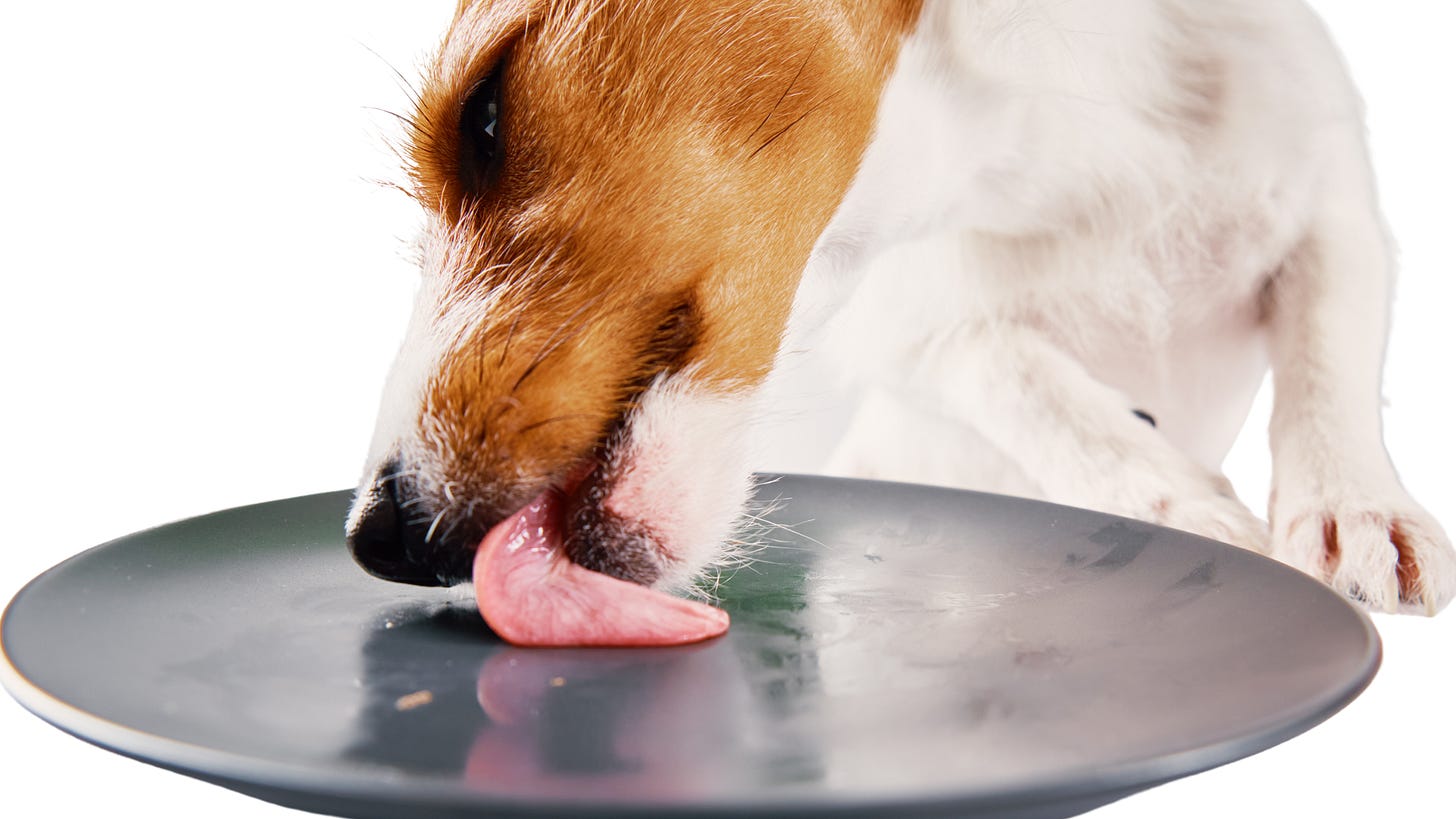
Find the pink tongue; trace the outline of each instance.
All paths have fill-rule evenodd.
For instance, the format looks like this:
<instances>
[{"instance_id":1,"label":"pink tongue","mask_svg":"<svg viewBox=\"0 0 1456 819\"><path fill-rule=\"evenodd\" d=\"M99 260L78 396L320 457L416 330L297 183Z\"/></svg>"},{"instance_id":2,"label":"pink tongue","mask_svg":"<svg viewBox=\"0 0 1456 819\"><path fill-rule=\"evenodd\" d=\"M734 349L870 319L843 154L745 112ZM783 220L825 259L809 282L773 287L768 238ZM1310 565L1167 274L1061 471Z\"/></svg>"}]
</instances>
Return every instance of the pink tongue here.
<instances>
[{"instance_id":1,"label":"pink tongue","mask_svg":"<svg viewBox=\"0 0 1456 819\"><path fill-rule=\"evenodd\" d=\"M478 548L472 574L479 610L492 629L507 642L523 646L666 646L696 642L724 634L730 622L726 611L676 597L580 567L563 554L557 524L561 496L550 489L514 515L493 527Z\"/></svg>"}]
</instances>

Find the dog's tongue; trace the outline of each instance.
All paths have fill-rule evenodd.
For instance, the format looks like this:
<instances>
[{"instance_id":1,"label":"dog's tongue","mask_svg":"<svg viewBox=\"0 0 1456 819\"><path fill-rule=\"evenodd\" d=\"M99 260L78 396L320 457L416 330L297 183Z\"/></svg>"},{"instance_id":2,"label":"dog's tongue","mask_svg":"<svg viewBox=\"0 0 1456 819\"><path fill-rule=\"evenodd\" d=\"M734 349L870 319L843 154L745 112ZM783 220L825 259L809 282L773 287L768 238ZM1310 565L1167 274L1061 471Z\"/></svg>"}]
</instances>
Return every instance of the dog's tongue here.
<instances>
[{"instance_id":1,"label":"dog's tongue","mask_svg":"<svg viewBox=\"0 0 1456 819\"><path fill-rule=\"evenodd\" d=\"M473 579L479 610L492 629L509 643L525 646L665 646L696 642L723 634L729 626L728 613L708 605L676 598L658 591L583 568L570 560L562 551L558 522L562 496L549 489L519 512L496 525L482 540L474 560Z\"/></svg>"}]
</instances>

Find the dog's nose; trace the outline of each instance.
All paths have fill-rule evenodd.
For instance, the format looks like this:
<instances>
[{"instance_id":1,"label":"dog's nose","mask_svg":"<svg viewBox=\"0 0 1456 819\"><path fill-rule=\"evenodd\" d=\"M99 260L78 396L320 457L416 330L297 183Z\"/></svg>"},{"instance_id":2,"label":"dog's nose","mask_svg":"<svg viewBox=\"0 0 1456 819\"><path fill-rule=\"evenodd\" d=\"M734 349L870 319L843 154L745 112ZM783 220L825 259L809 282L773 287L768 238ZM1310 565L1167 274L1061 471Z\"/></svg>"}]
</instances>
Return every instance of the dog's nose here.
<instances>
[{"instance_id":1,"label":"dog's nose","mask_svg":"<svg viewBox=\"0 0 1456 819\"><path fill-rule=\"evenodd\" d=\"M372 575L391 581L428 586L451 585L470 579L472 556L467 550L432 541L430 529L410 516L409 491L398 459L391 459L380 466L357 494L346 527L346 541L356 562Z\"/></svg>"}]
</instances>

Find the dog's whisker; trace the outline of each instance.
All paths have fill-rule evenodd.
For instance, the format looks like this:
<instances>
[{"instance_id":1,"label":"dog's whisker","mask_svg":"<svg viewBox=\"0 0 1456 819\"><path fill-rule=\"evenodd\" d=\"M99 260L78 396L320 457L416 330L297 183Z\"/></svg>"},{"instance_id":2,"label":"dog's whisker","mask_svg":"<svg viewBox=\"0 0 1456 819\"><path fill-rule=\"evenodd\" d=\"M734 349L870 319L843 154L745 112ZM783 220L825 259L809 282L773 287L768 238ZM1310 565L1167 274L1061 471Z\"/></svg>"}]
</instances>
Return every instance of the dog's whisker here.
<instances>
[{"instance_id":1,"label":"dog's whisker","mask_svg":"<svg viewBox=\"0 0 1456 819\"><path fill-rule=\"evenodd\" d=\"M408 100L418 108L421 96L411 80L378 51L364 43L356 41L358 45L382 62L394 76L401 90L405 93Z\"/></svg>"},{"instance_id":2,"label":"dog's whisker","mask_svg":"<svg viewBox=\"0 0 1456 819\"><path fill-rule=\"evenodd\" d=\"M517 434L522 435L540 428L553 424L569 421L586 419L589 420L596 418L594 416L582 413L573 413L553 417L527 424L516 429Z\"/></svg>"},{"instance_id":3,"label":"dog's whisker","mask_svg":"<svg viewBox=\"0 0 1456 819\"><path fill-rule=\"evenodd\" d=\"M376 106L371 106L367 105L362 107L363 110L383 114L407 126L412 127L413 123L412 119L407 116L394 111Z\"/></svg>"},{"instance_id":4,"label":"dog's whisker","mask_svg":"<svg viewBox=\"0 0 1456 819\"><path fill-rule=\"evenodd\" d=\"M750 159L755 157L790 130L808 117L827 105L827 100L816 104L801 114L782 128L777 131L756 148L750 155Z\"/></svg>"},{"instance_id":5,"label":"dog's whisker","mask_svg":"<svg viewBox=\"0 0 1456 819\"><path fill-rule=\"evenodd\" d=\"M599 294L590 299L573 313L566 321L562 323L544 345L513 385L510 391L514 395L520 388L552 354L576 337L587 328L588 322L576 322L603 298L605 294ZM564 337L559 334L568 327L573 327Z\"/></svg>"},{"instance_id":6,"label":"dog's whisker","mask_svg":"<svg viewBox=\"0 0 1456 819\"><path fill-rule=\"evenodd\" d=\"M792 552L811 552L816 551L799 544L789 542L757 541L743 542L741 546L754 552L765 550L778 550Z\"/></svg>"},{"instance_id":7,"label":"dog's whisker","mask_svg":"<svg viewBox=\"0 0 1456 819\"><path fill-rule=\"evenodd\" d=\"M508 329L507 334L501 349L500 358L497 363L497 367L503 367L504 365L521 319L521 314L518 312L512 319L511 323Z\"/></svg>"},{"instance_id":8,"label":"dog's whisker","mask_svg":"<svg viewBox=\"0 0 1456 819\"><path fill-rule=\"evenodd\" d=\"M382 481L398 481L403 479L417 476L420 474L420 470L416 468L402 468L380 476Z\"/></svg>"},{"instance_id":9,"label":"dog's whisker","mask_svg":"<svg viewBox=\"0 0 1456 819\"><path fill-rule=\"evenodd\" d=\"M432 542L434 533L440 522L446 513L447 509L441 509L434 517L429 527L424 536L424 541L428 543Z\"/></svg>"},{"instance_id":10,"label":"dog's whisker","mask_svg":"<svg viewBox=\"0 0 1456 819\"><path fill-rule=\"evenodd\" d=\"M770 531L777 530L786 532L798 540L810 542L821 547L827 548L826 544L814 537L803 532L798 528L815 522L815 519L808 519L794 523L783 523L768 519L765 515L773 513L771 511L760 514L745 510L742 514L742 518L753 522L752 525L761 526Z\"/></svg>"},{"instance_id":11,"label":"dog's whisker","mask_svg":"<svg viewBox=\"0 0 1456 819\"><path fill-rule=\"evenodd\" d=\"M504 395L497 398L493 403L491 408L489 417L492 422L498 422L505 413L521 409L524 405L520 400L510 395Z\"/></svg>"},{"instance_id":12,"label":"dog's whisker","mask_svg":"<svg viewBox=\"0 0 1456 819\"><path fill-rule=\"evenodd\" d=\"M745 139L745 143L750 143L753 139L767 124L783 103L798 82L810 61L821 45L825 36L822 32L799 65L790 81L767 114L763 118L753 132Z\"/></svg>"},{"instance_id":13,"label":"dog's whisker","mask_svg":"<svg viewBox=\"0 0 1456 819\"><path fill-rule=\"evenodd\" d=\"M465 519L457 515L445 529L441 536L441 541L446 544L450 543L451 536Z\"/></svg>"}]
</instances>

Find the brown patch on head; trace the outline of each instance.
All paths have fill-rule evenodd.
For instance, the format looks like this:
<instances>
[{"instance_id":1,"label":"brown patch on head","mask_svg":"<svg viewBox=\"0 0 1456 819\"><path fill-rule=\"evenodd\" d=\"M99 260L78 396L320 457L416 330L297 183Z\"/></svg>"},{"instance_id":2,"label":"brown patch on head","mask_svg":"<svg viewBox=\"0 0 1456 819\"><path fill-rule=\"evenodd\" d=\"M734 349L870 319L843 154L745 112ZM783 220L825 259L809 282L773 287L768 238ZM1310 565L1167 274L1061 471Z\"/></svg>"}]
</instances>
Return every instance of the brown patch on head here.
<instances>
[{"instance_id":1,"label":"brown patch on head","mask_svg":"<svg viewBox=\"0 0 1456 819\"><path fill-rule=\"evenodd\" d=\"M679 2L671 0L578 3L505 0L486 4L463 2L421 91L408 147L415 195L432 217L425 273L437 296L436 329L444 350L425 386L417 439L406 454L442 487L436 505L466 497L481 526L513 510L548 481L560 482L609 440L641 391L665 374L686 371L704 388L730 390L756 386L768 372L809 252L842 198L868 142L880 92L903 35L918 15L919 2Z\"/></svg>"}]
</instances>

